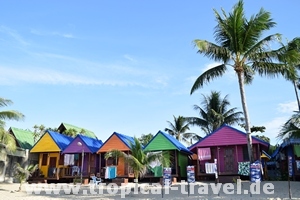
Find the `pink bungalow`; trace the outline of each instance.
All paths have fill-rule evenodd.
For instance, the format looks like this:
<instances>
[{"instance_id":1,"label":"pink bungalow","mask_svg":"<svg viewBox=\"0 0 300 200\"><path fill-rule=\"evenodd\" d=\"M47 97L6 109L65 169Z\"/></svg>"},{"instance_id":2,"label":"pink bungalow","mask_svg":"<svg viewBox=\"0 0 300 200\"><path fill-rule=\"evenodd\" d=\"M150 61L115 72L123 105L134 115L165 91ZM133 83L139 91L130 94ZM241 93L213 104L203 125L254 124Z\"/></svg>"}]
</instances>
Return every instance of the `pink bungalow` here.
<instances>
[{"instance_id":1,"label":"pink bungalow","mask_svg":"<svg viewBox=\"0 0 300 200\"><path fill-rule=\"evenodd\" d=\"M195 171L198 179L209 176L209 174L214 175L213 169L209 166L217 159L217 168L219 176L225 175L229 175L233 176L238 175L244 175L239 172L243 169L243 164L249 161L247 146L247 134L227 125L223 125L218 129L197 142L188 149L193 152L195 156L193 165L197 166ZM270 144L256 137L252 136L253 151L253 155L255 160L259 160L261 155L262 151L268 151Z\"/></svg>"}]
</instances>

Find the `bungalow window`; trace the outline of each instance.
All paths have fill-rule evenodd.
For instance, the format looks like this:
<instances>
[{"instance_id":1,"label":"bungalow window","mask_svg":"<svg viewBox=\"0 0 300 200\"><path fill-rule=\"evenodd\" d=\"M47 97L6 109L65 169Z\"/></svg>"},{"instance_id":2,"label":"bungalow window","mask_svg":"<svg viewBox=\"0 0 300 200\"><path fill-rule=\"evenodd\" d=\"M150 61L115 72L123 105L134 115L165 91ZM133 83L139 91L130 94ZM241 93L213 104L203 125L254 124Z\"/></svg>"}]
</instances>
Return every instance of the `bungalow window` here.
<instances>
[{"instance_id":1,"label":"bungalow window","mask_svg":"<svg viewBox=\"0 0 300 200\"><path fill-rule=\"evenodd\" d=\"M248 150L247 146L243 146L243 160L245 161L249 161L249 157Z\"/></svg>"},{"instance_id":2,"label":"bungalow window","mask_svg":"<svg viewBox=\"0 0 300 200\"><path fill-rule=\"evenodd\" d=\"M49 154L43 154L42 157L42 166L46 166L47 165L48 155Z\"/></svg>"},{"instance_id":3,"label":"bungalow window","mask_svg":"<svg viewBox=\"0 0 300 200\"><path fill-rule=\"evenodd\" d=\"M249 161L248 147L247 146L243 146L243 160L245 161ZM253 156L254 160L257 160L257 152L256 148L252 147Z\"/></svg>"},{"instance_id":4,"label":"bungalow window","mask_svg":"<svg viewBox=\"0 0 300 200\"><path fill-rule=\"evenodd\" d=\"M115 158L110 157L110 158L107 159L107 166L114 165L118 165L118 160Z\"/></svg>"}]
</instances>

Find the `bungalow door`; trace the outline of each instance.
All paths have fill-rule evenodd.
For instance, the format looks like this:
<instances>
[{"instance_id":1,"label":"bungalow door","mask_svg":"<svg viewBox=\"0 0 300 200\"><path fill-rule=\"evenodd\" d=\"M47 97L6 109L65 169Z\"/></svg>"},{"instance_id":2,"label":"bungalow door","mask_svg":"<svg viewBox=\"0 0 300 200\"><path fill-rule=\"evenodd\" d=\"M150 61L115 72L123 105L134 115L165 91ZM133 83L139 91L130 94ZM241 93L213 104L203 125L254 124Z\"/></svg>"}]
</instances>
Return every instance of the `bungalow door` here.
<instances>
[{"instance_id":1,"label":"bungalow door","mask_svg":"<svg viewBox=\"0 0 300 200\"><path fill-rule=\"evenodd\" d=\"M48 177L54 177L56 173L56 168L57 158L55 157L50 157L48 172Z\"/></svg>"},{"instance_id":2,"label":"bungalow door","mask_svg":"<svg viewBox=\"0 0 300 200\"><path fill-rule=\"evenodd\" d=\"M234 173L234 148L232 147L225 147L224 150L224 172L227 173Z\"/></svg>"}]
</instances>

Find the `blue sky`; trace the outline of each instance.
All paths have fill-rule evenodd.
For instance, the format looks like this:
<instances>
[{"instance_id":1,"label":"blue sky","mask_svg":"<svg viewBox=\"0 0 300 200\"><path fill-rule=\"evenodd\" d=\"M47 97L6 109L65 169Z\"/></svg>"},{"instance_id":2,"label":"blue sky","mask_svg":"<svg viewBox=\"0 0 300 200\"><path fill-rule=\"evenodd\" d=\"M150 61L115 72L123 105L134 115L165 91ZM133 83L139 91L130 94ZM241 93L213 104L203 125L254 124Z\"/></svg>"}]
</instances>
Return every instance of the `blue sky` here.
<instances>
[{"instance_id":1,"label":"blue sky","mask_svg":"<svg viewBox=\"0 0 300 200\"><path fill-rule=\"evenodd\" d=\"M195 39L205 39L214 42L213 31L216 24L212 8L219 10L223 8L228 12L237 1L228 0L224 1L180 1L176 0L168 1L73 1L12 1L0 1L0 83L1 97L13 100L14 104L4 109L15 109L25 114L25 120L19 122L7 121L7 129L11 126L32 130L35 124L43 124L48 127L58 127L61 122L73 124L94 131L98 137L104 141L115 131L125 134L138 136L149 133L155 134L168 126L167 121L173 121L173 115L198 116L192 105L199 105L203 94L208 95L212 90L220 91L223 98L227 93L232 106L242 110L237 80L233 72L207 85L192 95L189 94L194 81L202 72L216 63L197 53L191 42ZM265 135L271 138L272 145L278 142L275 138L281 125L288 119L297 108L294 90L291 83L281 78L271 79L256 76L252 85L246 86L246 95L250 115L251 125L266 127ZM278 25L266 34L281 33L288 41L299 35L300 27L294 22L298 17L299 2L295 0L287 2L280 1L276 2L245 0L245 12L249 16L258 12L261 7L272 13L272 17ZM204 136L196 126L191 130Z\"/></svg>"}]
</instances>

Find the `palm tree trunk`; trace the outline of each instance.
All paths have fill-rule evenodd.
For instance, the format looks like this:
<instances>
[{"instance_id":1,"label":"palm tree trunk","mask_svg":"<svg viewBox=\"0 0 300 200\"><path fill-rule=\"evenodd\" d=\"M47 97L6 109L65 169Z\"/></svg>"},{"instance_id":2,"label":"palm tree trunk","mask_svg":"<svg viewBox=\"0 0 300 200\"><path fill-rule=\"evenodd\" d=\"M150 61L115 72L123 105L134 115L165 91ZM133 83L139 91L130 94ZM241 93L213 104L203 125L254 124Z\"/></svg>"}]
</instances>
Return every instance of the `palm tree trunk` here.
<instances>
[{"instance_id":1,"label":"palm tree trunk","mask_svg":"<svg viewBox=\"0 0 300 200\"><path fill-rule=\"evenodd\" d=\"M293 81L293 83L294 87L297 100L298 106L299 112L300 110L300 102L298 94L297 85L296 81Z\"/></svg>"},{"instance_id":2,"label":"palm tree trunk","mask_svg":"<svg viewBox=\"0 0 300 200\"><path fill-rule=\"evenodd\" d=\"M251 135L250 122L247 105L246 102L246 97L244 87L244 82L242 72L237 72L239 85L240 93L241 97L241 101L243 109L245 120L245 128L247 136L247 143L249 159L250 163L252 163L254 159L253 157L252 150L252 139Z\"/></svg>"}]
</instances>

